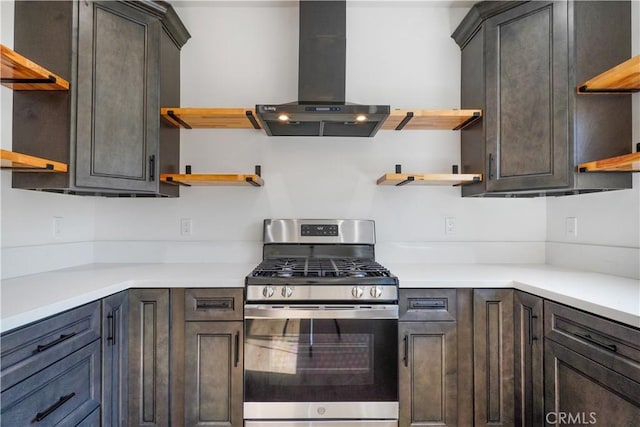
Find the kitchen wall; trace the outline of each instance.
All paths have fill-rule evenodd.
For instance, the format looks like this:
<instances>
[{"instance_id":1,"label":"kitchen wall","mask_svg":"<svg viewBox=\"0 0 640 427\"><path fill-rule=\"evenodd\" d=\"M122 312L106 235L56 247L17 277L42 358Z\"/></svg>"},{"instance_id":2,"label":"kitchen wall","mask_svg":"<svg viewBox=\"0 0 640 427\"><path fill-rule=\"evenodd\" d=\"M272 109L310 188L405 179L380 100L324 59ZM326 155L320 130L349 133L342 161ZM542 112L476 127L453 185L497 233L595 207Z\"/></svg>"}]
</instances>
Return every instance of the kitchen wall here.
<instances>
[{"instance_id":1,"label":"kitchen wall","mask_svg":"<svg viewBox=\"0 0 640 427\"><path fill-rule=\"evenodd\" d=\"M547 200L547 226L546 263L555 265L621 275L640 279L640 173L633 175L633 188L628 190L551 198ZM632 1L632 56L640 54L640 1ZM640 93L632 94L633 112L633 145L640 142ZM568 234L566 224L568 218L575 218L577 223L577 235Z\"/></svg>"},{"instance_id":2,"label":"kitchen wall","mask_svg":"<svg viewBox=\"0 0 640 427\"><path fill-rule=\"evenodd\" d=\"M153 251L162 239L165 259L232 259L260 258L261 219L272 217L326 217L371 218L377 221L378 257L383 263L408 257L415 262L544 262L545 200L461 200L459 187L376 187L375 180L399 163L409 172L447 172L459 159L459 133L450 131L380 132L374 139L312 138L271 138L256 130L199 130L182 130L182 161L196 172L240 173L252 171L255 164L262 165L265 188L182 188L180 200L99 200L100 223L96 233L102 258L115 260L123 256L116 245L104 241L133 240L131 248L150 248L148 240L154 240ZM182 105L192 107L232 107L297 100L297 65L298 11L296 2L258 3L177 3L177 10L193 36L182 51ZM451 9L427 2L363 2L355 2L347 10L347 100L359 103L389 103L395 108L459 108L460 52L449 36L468 8ZM193 234L185 238L179 234L179 218L192 218ZM456 218L456 234L445 236L445 217ZM146 255L144 250L136 250L131 259L148 259L159 254Z\"/></svg>"},{"instance_id":3,"label":"kitchen wall","mask_svg":"<svg viewBox=\"0 0 640 427\"><path fill-rule=\"evenodd\" d=\"M402 261L444 263L476 262L497 263L545 263L545 257L552 263L565 264L556 245L574 243L562 235L564 216L578 211L580 245L597 246L612 255L621 247L638 252L638 180L630 191L600 195L570 197L565 199L461 199L459 187L376 187L376 179L400 163L407 172L448 172L460 159L458 131L381 131L374 139L313 138L269 138L257 130L182 130L182 165L191 164L194 172L249 173L257 163L262 165L265 187L198 187L182 189L179 199L109 199L54 195L10 189L10 174L2 171L2 277L10 277L90 262L146 262L257 261L261 255L261 221L271 217L329 217L370 218L376 220L378 242L377 255L381 263ZM295 1L172 2L193 37L182 50L182 107L238 107L294 101L297 97L297 7ZM359 2L353 2L347 10L347 100L359 103L389 103L394 108L459 108L460 53L450 35L468 9L468 3L444 2ZM11 92L2 87L2 148L10 148ZM11 46L12 20L11 2L2 1L2 43ZM618 233L604 238L598 234L612 216L636 238ZM192 235L180 234L180 219L192 219ZM54 215L63 218L60 236L53 238L52 224ZM445 234L445 217L455 218L455 234ZM586 217L582 204L598 210ZM626 271L613 269L610 273L628 275ZM622 203L629 207L622 212L616 206Z\"/></svg>"},{"instance_id":4,"label":"kitchen wall","mask_svg":"<svg viewBox=\"0 0 640 427\"><path fill-rule=\"evenodd\" d=\"M89 263L94 261L94 245L96 224L95 199L56 195L48 193L11 189L11 171L2 170L0 174L0 239L1 277L10 277ZM11 150L12 145L12 90L0 85L0 148ZM13 47L13 1L1 0L0 5L0 41L4 46ZM59 233L54 235L54 218L57 218Z\"/></svg>"}]
</instances>

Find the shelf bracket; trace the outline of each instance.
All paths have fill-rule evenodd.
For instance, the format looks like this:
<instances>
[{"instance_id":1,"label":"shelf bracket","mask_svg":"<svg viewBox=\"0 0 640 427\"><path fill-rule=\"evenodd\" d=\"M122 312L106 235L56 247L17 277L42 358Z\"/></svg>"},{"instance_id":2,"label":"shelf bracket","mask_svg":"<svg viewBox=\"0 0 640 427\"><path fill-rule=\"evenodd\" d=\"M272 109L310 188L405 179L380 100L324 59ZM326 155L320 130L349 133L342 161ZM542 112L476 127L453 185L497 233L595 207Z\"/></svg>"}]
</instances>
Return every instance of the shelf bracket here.
<instances>
[{"instance_id":1,"label":"shelf bracket","mask_svg":"<svg viewBox=\"0 0 640 427\"><path fill-rule=\"evenodd\" d=\"M55 77L51 75L47 78L1 78L0 83L15 84L36 84L40 83L49 84L56 83L57 81L56 77Z\"/></svg>"},{"instance_id":2,"label":"shelf bracket","mask_svg":"<svg viewBox=\"0 0 640 427\"><path fill-rule=\"evenodd\" d=\"M254 181L252 177L246 177L245 180L248 183L256 187L260 187L260 184L255 181Z\"/></svg>"},{"instance_id":3,"label":"shelf bracket","mask_svg":"<svg viewBox=\"0 0 640 427\"><path fill-rule=\"evenodd\" d=\"M474 176L472 180L472 182L465 182L452 185L454 187L460 187L473 184L478 183L480 182L480 178L476 176Z\"/></svg>"},{"instance_id":4,"label":"shelf bracket","mask_svg":"<svg viewBox=\"0 0 640 427\"><path fill-rule=\"evenodd\" d=\"M414 181L415 179L415 177L413 176L408 176L407 179L396 184L395 186L402 186L410 183Z\"/></svg>"},{"instance_id":5,"label":"shelf bracket","mask_svg":"<svg viewBox=\"0 0 640 427\"><path fill-rule=\"evenodd\" d=\"M192 127L191 126L176 115L175 114L173 110L168 110L167 113L167 115L177 122L183 127L187 129L192 129Z\"/></svg>"},{"instance_id":6,"label":"shelf bracket","mask_svg":"<svg viewBox=\"0 0 640 427\"><path fill-rule=\"evenodd\" d=\"M635 93L640 92L640 89L633 88L627 89L590 89L587 85L583 85L578 88L578 93L600 93L604 94L608 93L613 94L624 94Z\"/></svg>"},{"instance_id":7,"label":"shelf bracket","mask_svg":"<svg viewBox=\"0 0 640 427\"><path fill-rule=\"evenodd\" d=\"M167 177L165 181L169 184L183 186L187 187L191 187L191 185L180 181L176 181L172 178L174 177Z\"/></svg>"},{"instance_id":8,"label":"shelf bracket","mask_svg":"<svg viewBox=\"0 0 640 427\"><path fill-rule=\"evenodd\" d=\"M453 130L461 130L467 127L478 120L481 117L479 112L474 112L472 117L469 118L459 125L454 128Z\"/></svg>"},{"instance_id":9,"label":"shelf bracket","mask_svg":"<svg viewBox=\"0 0 640 427\"><path fill-rule=\"evenodd\" d=\"M256 175L261 177L261 165L255 165L255 169L254 170Z\"/></svg>"},{"instance_id":10,"label":"shelf bracket","mask_svg":"<svg viewBox=\"0 0 640 427\"><path fill-rule=\"evenodd\" d=\"M251 123L254 129L260 130L261 129L256 119L251 110L247 110L245 113L247 118Z\"/></svg>"},{"instance_id":11,"label":"shelf bracket","mask_svg":"<svg viewBox=\"0 0 640 427\"><path fill-rule=\"evenodd\" d=\"M1 169L6 170L11 170L17 172L36 172L41 171L54 170L54 165L52 164L47 163L45 167L28 167L6 166L2 166Z\"/></svg>"},{"instance_id":12,"label":"shelf bracket","mask_svg":"<svg viewBox=\"0 0 640 427\"><path fill-rule=\"evenodd\" d=\"M396 126L395 130L398 131L403 129L409 122L414 116L414 113L412 112L407 112L405 116L400 123Z\"/></svg>"}]
</instances>

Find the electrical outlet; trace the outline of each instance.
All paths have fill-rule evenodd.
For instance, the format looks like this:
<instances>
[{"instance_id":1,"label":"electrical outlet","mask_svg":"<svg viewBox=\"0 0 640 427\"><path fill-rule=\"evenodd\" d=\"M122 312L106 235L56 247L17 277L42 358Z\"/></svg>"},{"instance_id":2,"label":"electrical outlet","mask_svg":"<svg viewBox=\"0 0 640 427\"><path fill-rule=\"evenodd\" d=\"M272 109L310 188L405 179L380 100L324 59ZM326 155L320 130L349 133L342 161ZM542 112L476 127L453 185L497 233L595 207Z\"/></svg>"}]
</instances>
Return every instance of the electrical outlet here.
<instances>
[{"instance_id":1,"label":"electrical outlet","mask_svg":"<svg viewBox=\"0 0 640 427\"><path fill-rule=\"evenodd\" d=\"M455 217L446 217L445 220L445 234L450 235L452 235L456 233L456 221Z\"/></svg>"},{"instance_id":2,"label":"electrical outlet","mask_svg":"<svg viewBox=\"0 0 640 427\"><path fill-rule=\"evenodd\" d=\"M183 236L188 236L192 235L192 219L188 218L182 218L180 221L180 234Z\"/></svg>"},{"instance_id":3,"label":"electrical outlet","mask_svg":"<svg viewBox=\"0 0 640 427\"><path fill-rule=\"evenodd\" d=\"M61 238L63 227L63 218L58 216L54 216L52 219L52 234L54 239L58 239Z\"/></svg>"},{"instance_id":4,"label":"electrical outlet","mask_svg":"<svg viewBox=\"0 0 640 427\"><path fill-rule=\"evenodd\" d=\"M577 217L567 217L565 221L565 234L568 236L573 237L577 237L578 231L577 227L578 227L577 221Z\"/></svg>"}]
</instances>

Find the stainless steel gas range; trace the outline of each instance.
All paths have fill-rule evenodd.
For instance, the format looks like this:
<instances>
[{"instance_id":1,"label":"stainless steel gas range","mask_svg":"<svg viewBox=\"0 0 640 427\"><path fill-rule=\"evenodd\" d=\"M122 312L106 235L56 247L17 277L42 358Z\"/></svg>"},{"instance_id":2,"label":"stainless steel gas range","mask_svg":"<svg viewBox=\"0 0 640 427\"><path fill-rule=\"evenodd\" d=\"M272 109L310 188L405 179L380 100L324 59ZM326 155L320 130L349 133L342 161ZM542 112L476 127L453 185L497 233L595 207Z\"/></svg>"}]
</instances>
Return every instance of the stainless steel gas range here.
<instances>
[{"instance_id":1,"label":"stainless steel gas range","mask_svg":"<svg viewBox=\"0 0 640 427\"><path fill-rule=\"evenodd\" d=\"M288 220L264 220L263 260L246 279L244 363L244 415L246 427L341 427L362 426L397 427L398 423L398 279L376 261L374 256L375 234L374 222L365 220Z\"/></svg>"},{"instance_id":2,"label":"stainless steel gas range","mask_svg":"<svg viewBox=\"0 0 640 427\"><path fill-rule=\"evenodd\" d=\"M264 221L263 261L246 278L244 365L244 415L246 427L327 427L360 426L398 427L398 279L374 260L375 228L373 220L318 220L270 219Z\"/></svg>"}]
</instances>

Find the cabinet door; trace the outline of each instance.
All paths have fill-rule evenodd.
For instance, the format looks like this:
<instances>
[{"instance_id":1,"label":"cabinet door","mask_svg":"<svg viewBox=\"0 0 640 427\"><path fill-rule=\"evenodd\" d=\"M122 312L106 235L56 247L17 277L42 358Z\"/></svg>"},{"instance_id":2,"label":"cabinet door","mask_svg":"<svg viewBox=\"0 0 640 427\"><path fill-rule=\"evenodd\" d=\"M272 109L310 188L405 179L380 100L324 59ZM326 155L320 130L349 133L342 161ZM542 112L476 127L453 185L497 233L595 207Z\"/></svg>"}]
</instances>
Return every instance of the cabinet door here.
<instances>
[{"instance_id":1,"label":"cabinet door","mask_svg":"<svg viewBox=\"0 0 640 427\"><path fill-rule=\"evenodd\" d=\"M129 308L128 329L129 333L128 370L128 426L169 426L169 289L130 289L129 294Z\"/></svg>"},{"instance_id":2,"label":"cabinet door","mask_svg":"<svg viewBox=\"0 0 640 427\"><path fill-rule=\"evenodd\" d=\"M545 339L545 425L601 425L625 427L630 426L637 426L640 419L640 384L626 377L608 369L592 360L551 340Z\"/></svg>"},{"instance_id":3,"label":"cabinet door","mask_svg":"<svg viewBox=\"0 0 640 427\"><path fill-rule=\"evenodd\" d=\"M185 322L185 376L184 380L185 426L242 426L243 372L242 360L243 322Z\"/></svg>"},{"instance_id":4,"label":"cabinet door","mask_svg":"<svg viewBox=\"0 0 640 427\"><path fill-rule=\"evenodd\" d=\"M161 24L158 19L122 3L112 2L79 2L78 74L77 89L77 115L75 123L77 130L75 151L76 186L138 191L153 191L156 187L156 162L159 128L159 41Z\"/></svg>"},{"instance_id":5,"label":"cabinet door","mask_svg":"<svg viewBox=\"0 0 640 427\"><path fill-rule=\"evenodd\" d=\"M523 190L560 187L569 185L568 117L567 2L531 2L512 9L487 20L485 28L486 102L484 117L486 131L487 191Z\"/></svg>"},{"instance_id":6,"label":"cabinet door","mask_svg":"<svg viewBox=\"0 0 640 427\"><path fill-rule=\"evenodd\" d=\"M102 343L103 347L102 358L102 384L103 388L102 399L102 425L109 426L126 425L127 419L127 403L128 397L127 384L128 318L128 297L127 290L103 299L102 304Z\"/></svg>"},{"instance_id":7,"label":"cabinet door","mask_svg":"<svg viewBox=\"0 0 640 427\"><path fill-rule=\"evenodd\" d=\"M514 336L513 313L513 289L476 289L474 293L474 382L475 426L514 426L514 355L513 340Z\"/></svg>"},{"instance_id":8,"label":"cabinet door","mask_svg":"<svg viewBox=\"0 0 640 427\"><path fill-rule=\"evenodd\" d=\"M543 299L521 291L514 291L514 348L515 370L515 425L520 426L533 427L542 425L544 416L543 363Z\"/></svg>"},{"instance_id":9,"label":"cabinet door","mask_svg":"<svg viewBox=\"0 0 640 427\"><path fill-rule=\"evenodd\" d=\"M399 327L400 353L399 380L400 426L457 426L457 349L456 322L400 322Z\"/></svg>"}]
</instances>

